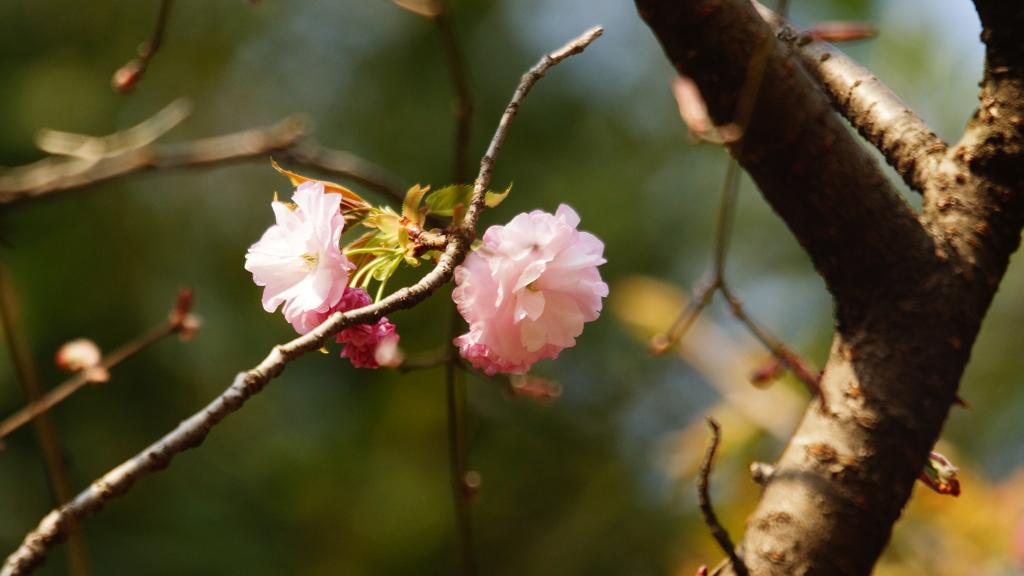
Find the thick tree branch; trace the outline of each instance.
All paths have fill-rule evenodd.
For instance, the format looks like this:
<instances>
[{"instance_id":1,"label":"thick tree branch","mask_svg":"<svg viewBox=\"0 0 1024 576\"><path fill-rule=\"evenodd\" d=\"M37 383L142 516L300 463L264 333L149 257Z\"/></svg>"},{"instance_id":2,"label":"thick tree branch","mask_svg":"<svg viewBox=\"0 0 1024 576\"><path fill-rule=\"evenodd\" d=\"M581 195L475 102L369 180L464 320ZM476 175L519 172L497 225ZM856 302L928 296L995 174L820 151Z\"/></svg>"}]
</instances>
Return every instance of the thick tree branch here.
<instances>
[{"instance_id":1,"label":"thick tree branch","mask_svg":"<svg viewBox=\"0 0 1024 576\"><path fill-rule=\"evenodd\" d=\"M933 175L947 145L924 121L867 69L842 52L826 42L813 38L810 33L793 25L760 4L755 4L759 12L775 31L778 39L787 44L803 66L825 89L841 114L870 142L875 145L911 188L920 192Z\"/></svg>"},{"instance_id":2,"label":"thick tree branch","mask_svg":"<svg viewBox=\"0 0 1024 576\"><path fill-rule=\"evenodd\" d=\"M102 182L142 171L204 167L250 159L264 159L272 152L300 164L336 174L399 199L404 197L405 187L386 171L350 153L327 149L305 139L311 133L311 127L305 119L297 116L288 118L273 126L255 129L183 143L129 147L114 155L84 158L80 157L52 156L29 165L0 171L0 208L27 201L87 187Z\"/></svg>"},{"instance_id":3,"label":"thick tree branch","mask_svg":"<svg viewBox=\"0 0 1024 576\"><path fill-rule=\"evenodd\" d=\"M717 125L733 120L740 90L761 42L771 46L757 103L741 142L730 147L807 251L835 297L837 329L820 385L828 412L812 405L780 458L740 546L749 572L754 576L827 575L867 576L881 553L948 414L979 328L1024 225L1024 123L1023 8L995 2L978 2L989 48L980 108L959 145L945 150L923 183L924 209L920 222L897 196L830 108L830 103L746 0L637 0L641 15L649 23L677 68L697 81Z\"/></svg>"},{"instance_id":4,"label":"thick tree branch","mask_svg":"<svg viewBox=\"0 0 1024 576\"><path fill-rule=\"evenodd\" d=\"M888 290L905 282L900 272L933 252L929 238L900 194L889 183L870 154L862 148L810 77L791 59L788 48L775 40L774 35L749 2L741 0L703 1L636 0L640 15L651 27L679 72L693 78L700 88L716 125L738 122L745 130L741 139L728 145L806 250L831 291L851 302L873 300L882 286ZM744 120L741 102L743 87L754 74L762 77L748 122Z\"/></svg>"},{"instance_id":5,"label":"thick tree branch","mask_svg":"<svg viewBox=\"0 0 1024 576\"><path fill-rule=\"evenodd\" d=\"M435 268L414 285L399 290L376 303L354 311L334 314L314 330L285 344L276 346L260 364L246 372L239 373L229 388L201 411L181 423L171 432L131 459L104 475L70 502L47 515L34 530L27 535L19 548L8 557L0 571L0 576L17 576L30 573L44 561L50 549L69 534L83 519L96 514L112 499L125 495L136 481L154 472L166 468L177 454L200 445L215 425L242 407L247 400L259 392L291 362L324 346L328 338L351 326L374 323L391 312L414 307L452 279L455 267L462 262L471 244L480 210L485 206L485 192L490 183L494 160L508 131L509 123L529 91L548 69L570 55L579 53L603 31L596 27L553 54L544 57L523 79L500 122L487 153L482 161L470 209L459 226L460 233L450 235L450 241Z\"/></svg>"}]
</instances>

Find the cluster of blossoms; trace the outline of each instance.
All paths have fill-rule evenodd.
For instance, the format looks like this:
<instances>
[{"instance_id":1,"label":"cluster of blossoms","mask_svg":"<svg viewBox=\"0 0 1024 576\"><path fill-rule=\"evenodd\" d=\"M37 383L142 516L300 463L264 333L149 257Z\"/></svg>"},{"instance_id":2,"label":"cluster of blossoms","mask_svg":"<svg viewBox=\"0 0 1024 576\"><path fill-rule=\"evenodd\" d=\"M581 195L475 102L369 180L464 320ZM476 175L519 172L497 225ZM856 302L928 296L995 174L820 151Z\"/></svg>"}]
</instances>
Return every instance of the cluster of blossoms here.
<instances>
[{"instance_id":1,"label":"cluster of blossoms","mask_svg":"<svg viewBox=\"0 0 1024 576\"><path fill-rule=\"evenodd\" d=\"M539 211L518 215L507 226L493 226L484 234L483 240L455 271L456 288L452 294L459 310L469 324L470 331L454 340L464 358L489 375L497 373L526 374L534 362L544 358L556 358L562 349L573 346L585 323L597 319L608 290L596 267L604 262L602 242L590 233L577 231L579 216L569 207L562 204L554 215ZM438 254L418 243L427 214L453 217L456 221L472 190L464 186L445 188L427 196L429 189L413 188L407 197L401 216L387 208L375 209L353 193L335 184L313 181L282 170L297 186L290 203L276 201L272 205L277 221L248 251L245 268L252 273L256 284L264 287L263 306L270 313L281 307L283 315L299 334L307 334L335 313L361 309L372 302L365 289L373 278L381 282L378 299L387 280L401 262L418 266L418 258L436 258ZM398 366L402 359L394 326L383 317L374 325L357 325L337 333L337 341L345 345L341 354L358 367ZM341 238L347 221L375 229L341 249ZM497 205L507 193L488 193L488 205Z\"/></svg>"},{"instance_id":2,"label":"cluster of blossoms","mask_svg":"<svg viewBox=\"0 0 1024 576\"><path fill-rule=\"evenodd\" d=\"M299 334L306 334L337 312L345 312L369 305L372 301L363 289L348 287L349 271L355 267L341 251L340 242L345 220L341 212L342 194L326 192L323 183L308 181L299 185L294 194L292 203L272 202L277 222L248 251L245 268L252 273L256 284L264 287L262 300L265 311L273 312L283 304L282 312ZM397 350L398 336L393 325L383 317L375 326L355 326L337 334L336 341L345 345L340 355L349 358L356 367L375 368L381 365L397 365L401 360Z\"/></svg>"}]
</instances>

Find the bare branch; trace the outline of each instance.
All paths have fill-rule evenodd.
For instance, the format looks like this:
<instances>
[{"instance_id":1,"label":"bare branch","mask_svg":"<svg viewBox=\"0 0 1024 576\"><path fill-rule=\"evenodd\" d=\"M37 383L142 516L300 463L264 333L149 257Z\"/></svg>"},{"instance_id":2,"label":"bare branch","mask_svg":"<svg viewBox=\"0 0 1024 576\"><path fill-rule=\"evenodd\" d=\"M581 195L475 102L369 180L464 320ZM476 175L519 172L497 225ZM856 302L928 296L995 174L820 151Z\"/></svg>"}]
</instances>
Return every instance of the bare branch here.
<instances>
[{"instance_id":1,"label":"bare branch","mask_svg":"<svg viewBox=\"0 0 1024 576\"><path fill-rule=\"evenodd\" d=\"M870 142L876 146L911 188L921 193L929 179L935 176L937 165L947 147L946 143L916 114L867 69L839 50L824 41L815 39L810 33L795 26L761 4L755 4L760 14L774 29L779 40L786 43L803 66L825 89L841 114Z\"/></svg>"},{"instance_id":2,"label":"bare branch","mask_svg":"<svg viewBox=\"0 0 1024 576\"><path fill-rule=\"evenodd\" d=\"M715 454L720 440L721 428L714 419L709 416L706 419L712 434L699 469L696 480L698 503L704 521L715 540L730 559L736 576L747 576L748 572L742 559L737 555L734 545L725 529L719 522L714 512L709 495L709 479Z\"/></svg>"},{"instance_id":3,"label":"bare branch","mask_svg":"<svg viewBox=\"0 0 1024 576\"><path fill-rule=\"evenodd\" d=\"M88 371L81 371L0 423L0 440L18 428L65 399L92 381ZM185 324L194 322L185 310L182 314L172 314L170 319L154 329L123 345L104 357L98 366L105 370L109 370L121 362L167 336L192 327Z\"/></svg>"},{"instance_id":4,"label":"bare branch","mask_svg":"<svg viewBox=\"0 0 1024 576\"><path fill-rule=\"evenodd\" d=\"M494 159L508 129L508 125L529 89L551 67L570 55L578 53L601 33L595 28L544 60L530 72L540 69L540 73L525 78L499 125L490 149L482 162L472 203L476 209L467 214L459 228L464 233L451 235L449 243L434 269L413 286L403 288L376 303L354 311L334 314L314 330L285 344L276 346L260 364L246 372L239 373L230 387L202 410L183 422L175 429L131 459L104 475L70 502L47 515L34 530L27 535L19 548L8 557L0 571L0 576L17 576L28 574L42 563L51 548L70 533L83 519L99 513L107 502L128 492L134 483L143 477L167 467L177 454L200 445L215 425L242 407L247 400L259 392L291 362L322 347L328 338L351 326L374 323L387 314L416 306L453 277L455 267L462 262L470 246L479 212L484 206L484 194L490 181Z\"/></svg>"},{"instance_id":5,"label":"bare branch","mask_svg":"<svg viewBox=\"0 0 1024 576\"><path fill-rule=\"evenodd\" d=\"M128 147L117 155L85 158L49 157L29 165L0 171L0 207L83 188L112 179L144 171L206 167L243 160L262 159L273 152L305 166L321 169L344 177L399 199L404 197L405 186L384 170L348 152L327 149L304 139L312 131L309 122L301 116L292 116L270 127L253 129L184 143Z\"/></svg>"}]
</instances>

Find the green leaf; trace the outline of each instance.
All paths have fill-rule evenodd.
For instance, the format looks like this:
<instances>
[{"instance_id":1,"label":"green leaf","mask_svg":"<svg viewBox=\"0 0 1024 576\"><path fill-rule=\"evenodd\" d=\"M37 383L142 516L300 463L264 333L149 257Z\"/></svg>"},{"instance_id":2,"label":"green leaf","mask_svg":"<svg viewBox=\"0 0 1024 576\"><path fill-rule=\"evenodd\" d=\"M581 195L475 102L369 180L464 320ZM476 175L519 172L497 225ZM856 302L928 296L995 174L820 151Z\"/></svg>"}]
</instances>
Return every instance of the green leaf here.
<instances>
[{"instance_id":1,"label":"green leaf","mask_svg":"<svg viewBox=\"0 0 1024 576\"><path fill-rule=\"evenodd\" d=\"M426 203L429 213L441 216L453 216L455 208L458 204L468 205L472 197L473 187L469 185L453 185L438 190L429 195L426 199Z\"/></svg>"},{"instance_id":2,"label":"green leaf","mask_svg":"<svg viewBox=\"0 0 1024 576\"><path fill-rule=\"evenodd\" d=\"M380 231L381 234L385 236L392 236L397 235L398 231L401 228L399 216L393 214L383 213L372 218L373 222Z\"/></svg>"},{"instance_id":3,"label":"green leaf","mask_svg":"<svg viewBox=\"0 0 1024 576\"><path fill-rule=\"evenodd\" d=\"M493 208L499 205L509 194L512 188L512 184L510 183L509 187L501 194L489 191L485 195L485 200L486 206Z\"/></svg>"},{"instance_id":4,"label":"green leaf","mask_svg":"<svg viewBox=\"0 0 1024 576\"><path fill-rule=\"evenodd\" d=\"M419 212L419 207L424 195L430 190L429 186L422 188L417 184L408 191L403 204L402 216L413 222L422 225L423 216Z\"/></svg>"}]
</instances>

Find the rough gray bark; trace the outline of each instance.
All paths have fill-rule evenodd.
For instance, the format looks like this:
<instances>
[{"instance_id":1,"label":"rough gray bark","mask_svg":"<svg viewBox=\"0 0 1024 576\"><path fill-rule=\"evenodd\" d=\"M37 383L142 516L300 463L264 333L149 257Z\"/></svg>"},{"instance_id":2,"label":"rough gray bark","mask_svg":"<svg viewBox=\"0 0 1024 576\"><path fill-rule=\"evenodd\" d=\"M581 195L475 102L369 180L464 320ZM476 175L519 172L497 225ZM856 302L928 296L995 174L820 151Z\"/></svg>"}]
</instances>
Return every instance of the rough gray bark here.
<instances>
[{"instance_id":1,"label":"rough gray bark","mask_svg":"<svg viewBox=\"0 0 1024 576\"><path fill-rule=\"evenodd\" d=\"M717 125L738 120L742 88L748 76L761 76L760 89L743 138L729 147L809 254L835 300L836 333L821 383L828 410L813 402L782 456L755 512L750 516L740 549L752 575L868 575L882 551L956 397L957 387L982 321L1012 253L1018 247L1024 218L1024 12L1022 4L977 0L988 50L979 108L958 145L946 148L933 132L867 72L825 65L821 44L810 46L783 25L776 34L748 0L635 0L641 16L655 33L676 69L697 81ZM833 104L871 141L925 198L921 216L908 207L842 123Z\"/></svg>"}]
</instances>

